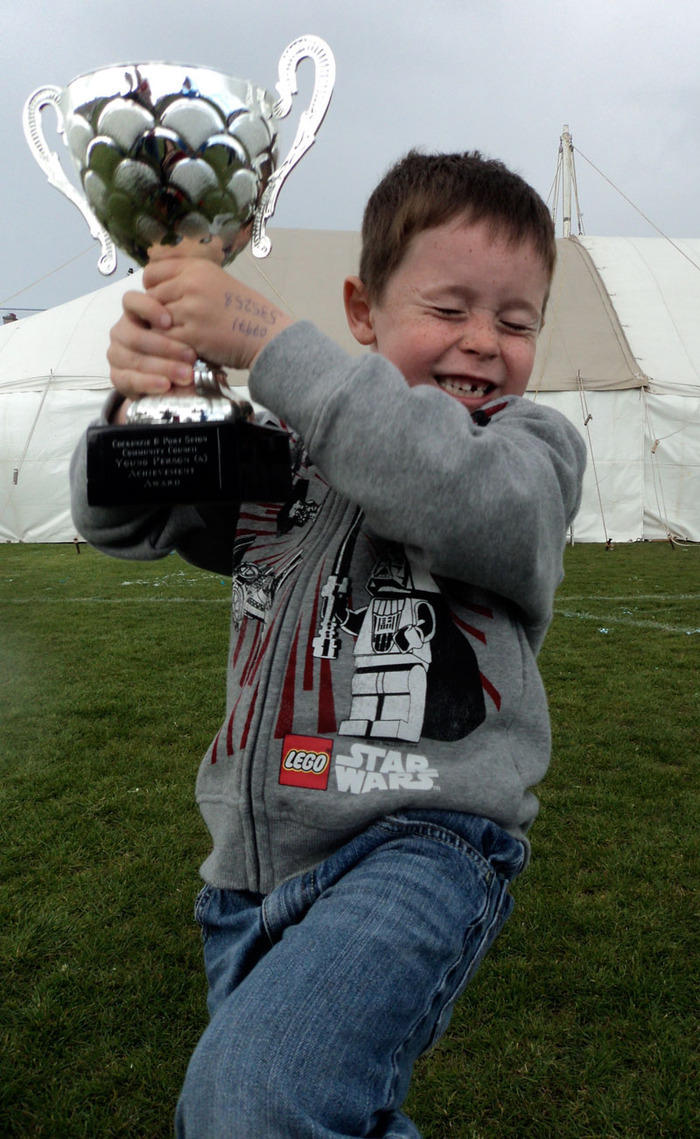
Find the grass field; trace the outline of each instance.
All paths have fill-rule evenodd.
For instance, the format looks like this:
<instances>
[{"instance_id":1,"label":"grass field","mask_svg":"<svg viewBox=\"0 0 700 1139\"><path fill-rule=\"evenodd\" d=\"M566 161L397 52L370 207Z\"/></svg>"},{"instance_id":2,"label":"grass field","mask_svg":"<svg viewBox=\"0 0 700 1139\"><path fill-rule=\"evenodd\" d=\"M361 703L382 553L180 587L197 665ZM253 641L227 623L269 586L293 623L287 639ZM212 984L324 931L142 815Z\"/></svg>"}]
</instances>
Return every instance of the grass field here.
<instances>
[{"instance_id":1,"label":"grass field","mask_svg":"<svg viewBox=\"0 0 700 1139\"><path fill-rule=\"evenodd\" d=\"M206 1017L198 935L191 918L198 866L209 846L192 797L196 765L222 718L230 584L171 557L153 565L111 561L83 546L0 546L0 1040L0 1136L54 1139L167 1137L183 1070ZM554 723L554 759L541 795L543 810L533 830L534 862L517 887L515 915L458 1007L446 1040L417 1067L408 1108L426 1139L700 1136L698 879L700 795L700 547L636 544L609 551L582 544L566 551L566 580L557 596L555 621L540 658Z\"/></svg>"}]
</instances>

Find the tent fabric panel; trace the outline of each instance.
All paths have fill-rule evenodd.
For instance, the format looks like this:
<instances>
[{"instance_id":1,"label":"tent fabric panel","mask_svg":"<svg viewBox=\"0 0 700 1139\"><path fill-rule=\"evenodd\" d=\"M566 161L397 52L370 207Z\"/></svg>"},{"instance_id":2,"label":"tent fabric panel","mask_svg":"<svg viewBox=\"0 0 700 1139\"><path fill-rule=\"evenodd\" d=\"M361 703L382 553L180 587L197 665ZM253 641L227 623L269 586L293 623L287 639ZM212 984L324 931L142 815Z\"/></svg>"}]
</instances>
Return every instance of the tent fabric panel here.
<instances>
[{"instance_id":1,"label":"tent fabric panel","mask_svg":"<svg viewBox=\"0 0 700 1139\"><path fill-rule=\"evenodd\" d=\"M589 253L598 272L613 299L618 316L641 367L649 378L649 390L700 396L700 239L671 241L655 238L583 237L579 240Z\"/></svg>"},{"instance_id":2,"label":"tent fabric panel","mask_svg":"<svg viewBox=\"0 0 700 1139\"><path fill-rule=\"evenodd\" d=\"M686 397L645 393L645 456L644 525L643 536L651 540L669 537L700 543L700 397L694 399Z\"/></svg>"},{"instance_id":3,"label":"tent fabric panel","mask_svg":"<svg viewBox=\"0 0 700 1139\"><path fill-rule=\"evenodd\" d=\"M636 362L606 290L588 254L575 238L557 240L558 259L542 330L539 337L534 367L528 391L554 391L577 390L580 378L585 390L600 390L638 388L644 386L646 378Z\"/></svg>"},{"instance_id":4,"label":"tent fabric panel","mask_svg":"<svg viewBox=\"0 0 700 1139\"><path fill-rule=\"evenodd\" d=\"M0 328L0 391L42 390L47 376L54 376L54 382L76 388L109 388L109 372L106 356L110 329L120 316L122 296L128 289L140 287L141 272L105 286L86 296Z\"/></svg>"},{"instance_id":5,"label":"tent fabric panel","mask_svg":"<svg viewBox=\"0 0 700 1139\"><path fill-rule=\"evenodd\" d=\"M36 393L0 395L0 541L62 542L74 540L75 531L70 512L69 465L72 452L80 436L90 422L96 418L104 401L104 394L62 391L49 393L41 405L41 396Z\"/></svg>"},{"instance_id":6,"label":"tent fabric panel","mask_svg":"<svg viewBox=\"0 0 700 1139\"><path fill-rule=\"evenodd\" d=\"M23 466L21 489L7 498L6 488L11 485L13 469L10 463L0 459L0 493L2 497L0 504L0 541L36 543L72 541L76 533L70 513L69 497L62 484L67 481L67 472L65 464L45 463L30 461Z\"/></svg>"},{"instance_id":7,"label":"tent fabric panel","mask_svg":"<svg viewBox=\"0 0 700 1139\"><path fill-rule=\"evenodd\" d=\"M609 538L618 542L638 539L642 532L644 489L644 465L643 452L644 412L640 391L588 392L585 397L585 412L578 392L547 392L536 395L537 402L558 410L578 428L587 446L588 460L584 477L581 507L573 525L574 541L603 543ZM583 423L589 413L591 418L587 426Z\"/></svg>"}]
</instances>

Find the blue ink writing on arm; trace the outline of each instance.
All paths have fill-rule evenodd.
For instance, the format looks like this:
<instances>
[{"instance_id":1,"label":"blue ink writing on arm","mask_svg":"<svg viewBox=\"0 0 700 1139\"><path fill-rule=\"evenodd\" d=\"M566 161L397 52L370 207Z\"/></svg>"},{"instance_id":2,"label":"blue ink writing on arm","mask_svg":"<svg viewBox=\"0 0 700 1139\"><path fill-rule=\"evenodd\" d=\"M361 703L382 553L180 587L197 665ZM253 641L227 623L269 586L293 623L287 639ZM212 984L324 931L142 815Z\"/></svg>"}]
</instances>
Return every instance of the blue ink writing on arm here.
<instances>
[{"instance_id":1,"label":"blue ink writing on arm","mask_svg":"<svg viewBox=\"0 0 700 1139\"><path fill-rule=\"evenodd\" d=\"M264 339L267 335L268 329L265 325L257 324L243 318L234 321L232 325L232 330L240 333L244 335L260 339Z\"/></svg>"},{"instance_id":2,"label":"blue ink writing on arm","mask_svg":"<svg viewBox=\"0 0 700 1139\"><path fill-rule=\"evenodd\" d=\"M266 323L273 326L276 322L276 314L275 310L270 308L266 305L262 305L251 298L244 299L238 295L235 299L235 306L238 311L243 312L247 315L258 317Z\"/></svg>"}]
</instances>

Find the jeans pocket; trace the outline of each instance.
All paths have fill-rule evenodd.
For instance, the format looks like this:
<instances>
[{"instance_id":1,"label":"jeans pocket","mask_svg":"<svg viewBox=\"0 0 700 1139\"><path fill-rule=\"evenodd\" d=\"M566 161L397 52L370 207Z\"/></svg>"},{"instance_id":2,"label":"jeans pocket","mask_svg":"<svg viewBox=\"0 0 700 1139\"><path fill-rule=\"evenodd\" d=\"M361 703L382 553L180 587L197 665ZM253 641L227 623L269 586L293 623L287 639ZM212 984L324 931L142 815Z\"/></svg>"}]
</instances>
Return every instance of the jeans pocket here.
<instances>
[{"instance_id":1,"label":"jeans pocket","mask_svg":"<svg viewBox=\"0 0 700 1139\"><path fill-rule=\"evenodd\" d=\"M194 911L194 920L200 927L202 942L205 943L208 935L206 914L214 888L210 884L205 884L198 893L195 900Z\"/></svg>"}]
</instances>

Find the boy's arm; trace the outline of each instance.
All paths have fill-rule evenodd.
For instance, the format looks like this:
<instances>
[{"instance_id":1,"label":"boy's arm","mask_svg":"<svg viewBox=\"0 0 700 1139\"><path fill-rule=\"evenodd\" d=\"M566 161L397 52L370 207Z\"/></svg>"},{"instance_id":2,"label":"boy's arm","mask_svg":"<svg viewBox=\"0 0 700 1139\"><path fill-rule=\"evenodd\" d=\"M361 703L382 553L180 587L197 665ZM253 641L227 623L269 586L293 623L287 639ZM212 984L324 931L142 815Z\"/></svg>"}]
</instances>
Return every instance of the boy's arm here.
<instances>
[{"instance_id":1,"label":"boy's arm","mask_svg":"<svg viewBox=\"0 0 700 1139\"><path fill-rule=\"evenodd\" d=\"M427 569L495 592L518 604L530 625L544 625L551 617L553 594L560 580L565 533L578 507L586 449L577 431L564 417L522 398L508 397L505 409L484 426L475 425L470 415L451 397L430 386L409 388L396 368L377 353L352 359L311 325L300 322L262 351L250 374L250 393L303 436L311 457L335 488L363 507L368 522L381 535L424 551Z\"/></svg>"}]
</instances>

